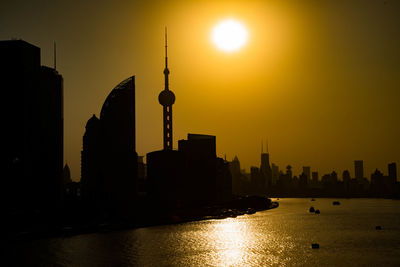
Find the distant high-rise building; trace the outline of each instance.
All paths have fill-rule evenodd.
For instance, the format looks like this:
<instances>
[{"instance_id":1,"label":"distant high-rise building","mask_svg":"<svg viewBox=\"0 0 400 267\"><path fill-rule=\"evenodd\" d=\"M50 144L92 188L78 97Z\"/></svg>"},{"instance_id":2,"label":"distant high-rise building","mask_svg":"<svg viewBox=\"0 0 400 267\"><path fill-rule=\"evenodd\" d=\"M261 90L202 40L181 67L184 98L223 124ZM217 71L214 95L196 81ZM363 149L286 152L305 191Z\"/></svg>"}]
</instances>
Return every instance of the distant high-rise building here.
<instances>
[{"instance_id":1,"label":"distant high-rise building","mask_svg":"<svg viewBox=\"0 0 400 267\"><path fill-rule=\"evenodd\" d=\"M311 179L311 168L308 166L303 166L303 172L305 175L307 179L307 183L309 183Z\"/></svg>"},{"instance_id":2,"label":"distant high-rise building","mask_svg":"<svg viewBox=\"0 0 400 267\"><path fill-rule=\"evenodd\" d=\"M318 182L318 172L312 172L312 182L313 184L317 184Z\"/></svg>"},{"instance_id":3,"label":"distant high-rise building","mask_svg":"<svg viewBox=\"0 0 400 267\"><path fill-rule=\"evenodd\" d=\"M0 41L0 88L3 94L2 113L2 128L5 142L1 149L5 166L3 175L5 176L3 187L7 189L1 196L6 198L7 206L13 209L22 209L31 208L40 209L48 207L52 208L61 201L63 172L63 77L53 68L41 66L40 53L40 48L21 40L12 40L8 41Z\"/></svg>"},{"instance_id":4,"label":"distant high-rise building","mask_svg":"<svg viewBox=\"0 0 400 267\"><path fill-rule=\"evenodd\" d=\"M233 160L229 163L229 167L232 177L232 193L233 193L237 195L242 191L241 184L241 176L242 176L240 168L240 164L239 160L237 156L235 156Z\"/></svg>"},{"instance_id":5,"label":"distant high-rise building","mask_svg":"<svg viewBox=\"0 0 400 267\"><path fill-rule=\"evenodd\" d=\"M261 153L261 162L260 171L263 176L264 176L265 180L265 185L267 188L271 186L272 184L272 171L270 166L269 157L269 153Z\"/></svg>"},{"instance_id":6,"label":"distant high-rise building","mask_svg":"<svg viewBox=\"0 0 400 267\"><path fill-rule=\"evenodd\" d=\"M395 181L396 183L397 179L397 169L396 164L397 163L393 162L389 164L388 165L388 174L389 178Z\"/></svg>"},{"instance_id":7,"label":"distant high-rise building","mask_svg":"<svg viewBox=\"0 0 400 267\"><path fill-rule=\"evenodd\" d=\"M278 166L273 163L271 164L272 174L272 184L275 185L276 185L279 178L279 166Z\"/></svg>"},{"instance_id":8,"label":"distant high-rise building","mask_svg":"<svg viewBox=\"0 0 400 267\"><path fill-rule=\"evenodd\" d=\"M332 171L331 176L331 178L332 182L336 184L338 181L338 177L336 172L334 171Z\"/></svg>"},{"instance_id":9,"label":"distant high-rise building","mask_svg":"<svg viewBox=\"0 0 400 267\"><path fill-rule=\"evenodd\" d=\"M265 178L263 174L259 168L254 166L253 165L250 169L250 173L251 177L250 182L250 193L256 195L264 195L266 194L265 189Z\"/></svg>"},{"instance_id":10,"label":"distant high-rise building","mask_svg":"<svg viewBox=\"0 0 400 267\"><path fill-rule=\"evenodd\" d=\"M288 178L292 179L292 174L293 176L292 170L292 166L291 165L287 165L286 170L286 174L288 177Z\"/></svg>"},{"instance_id":11,"label":"distant high-rise building","mask_svg":"<svg viewBox=\"0 0 400 267\"><path fill-rule=\"evenodd\" d=\"M356 160L354 161L355 173L355 177L358 182L362 182L363 178L364 180L364 175L363 160Z\"/></svg>"},{"instance_id":12,"label":"distant high-rise building","mask_svg":"<svg viewBox=\"0 0 400 267\"><path fill-rule=\"evenodd\" d=\"M344 170L346 171L343 171L342 175L342 179L344 183L346 183L350 182L351 178L350 173L348 170Z\"/></svg>"},{"instance_id":13,"label":"distant high-rise building","mask_svg":"<svg viewBox=\"0 0 400 267\"><path fill-rule=\"evenodd\" d=\"M371 174L371 184L370 188L372 193L375 197L381 197L385 196L387 185L387 177L384 177L383 173L381 173L377 168L374 173Z\"/></svg>"}]
</instances>

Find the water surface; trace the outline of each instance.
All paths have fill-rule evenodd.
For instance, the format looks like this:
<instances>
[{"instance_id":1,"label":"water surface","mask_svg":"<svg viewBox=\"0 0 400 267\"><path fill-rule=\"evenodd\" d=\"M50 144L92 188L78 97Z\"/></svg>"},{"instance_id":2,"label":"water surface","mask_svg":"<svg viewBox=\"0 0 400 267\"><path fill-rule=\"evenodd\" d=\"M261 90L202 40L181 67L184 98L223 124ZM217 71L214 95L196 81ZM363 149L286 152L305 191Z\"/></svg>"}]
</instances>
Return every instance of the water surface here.
<instances>
[{"instance_id":1,"label":"water surface","mask_svg":"<svg viewBox=\"0 0 400 267\"><path fill-rule=\"evenodd\" d=\"M279 199L280 206L276 209L256 213L222 220L212 220L145 228L109 233L90 234L71 237L28 241L12 245L12 254L14 263L28 265L55 266L400 266L400 201L377 199L339 199L341 205L333 206L332 201L338 199L317 199L313 202L308 199ZM321 214L308 213L310 206L320 209ZM311 249L311 243L320 243L320 249ZM383 228L379 231L375 229L378 224Z\"/></svg>"}]
</instances>

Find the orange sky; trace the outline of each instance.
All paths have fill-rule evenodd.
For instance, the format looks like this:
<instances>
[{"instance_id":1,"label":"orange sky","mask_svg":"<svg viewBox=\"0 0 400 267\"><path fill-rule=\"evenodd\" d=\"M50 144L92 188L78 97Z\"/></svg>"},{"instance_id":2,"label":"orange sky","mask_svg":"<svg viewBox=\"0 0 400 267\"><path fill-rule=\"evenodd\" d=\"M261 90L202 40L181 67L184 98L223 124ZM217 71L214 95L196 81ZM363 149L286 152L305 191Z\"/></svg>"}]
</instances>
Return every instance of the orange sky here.
<instances>
[{"instance_id":1,"label":"orange sky","mask_svg":"<svg viewBox=\"0 0 400 267\"><path fill-rule=\"evenodd\" d=\"M122 80L136 74L137 126L137 147L139 155L162 148L162 109L157 98L163 87L163 26L168 25L170 85L176 96L174 108L174 146L190 132L217 135L217 155L231 159L237 154L244 168L259 164L261 140L268 138L271 161L283 168L290 163L297 175L305 164L322 174L335 170L340 173L346 168L354 175L353 163L354 159L363 159L366 177L377 167L387 174L387 163L395 161L400 165L400 92L400 1L393 1L222 1L142 1L70 1L63 3L55 1L6 1L0 7L0 39L20 38L42 48L42 65L52 66L53 40L57 41L57 69L64 76L65 160L71 167L73 179L80 180L80 153L85 124L94 112L97 116L108 93ZM249 29L249 43L239 52L227 54L216 49L210 39L212 27L224 18L234 18L242 22Z\"/></svg>"}]
</instances>

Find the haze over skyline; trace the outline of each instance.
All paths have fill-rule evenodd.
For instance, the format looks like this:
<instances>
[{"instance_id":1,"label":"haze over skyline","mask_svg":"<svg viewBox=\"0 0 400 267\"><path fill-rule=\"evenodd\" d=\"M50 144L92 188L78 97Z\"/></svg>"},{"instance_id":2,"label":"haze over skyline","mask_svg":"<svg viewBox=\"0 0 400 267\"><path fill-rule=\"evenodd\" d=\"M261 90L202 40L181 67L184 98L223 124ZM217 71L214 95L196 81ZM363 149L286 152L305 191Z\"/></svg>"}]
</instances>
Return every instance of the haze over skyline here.
<instances>
[{"instance_id":1,"label":"haze over skyline","mask_svg":"<svg viewBox=\"0 0 400 267\"><path fill-rule=\"evenodd\" d=\"M104 1L56 3L45 1L34 3L27 1L5 1L0 11L0 40L20 38L41 48L42 65L53 66L53 41L57 41L57 69L64 78L64 159L71 167L73 179L80 178L80 154L86 121L94 114L99 115L100 108L110 91L122 80L136 74L136 110L137 150L139 155L162 148L162 110L156 97L163 88L164 48L164 25L168 26L170 85L176 96L174 108L174 146L190 132L217 135L217 154L230 160L236 155L246 169L253 165L260 165L260 141L268 139L271 161L283 169L289 164L293 166L296 175L305 164L321 174L335 170L340 174L346 168L354 175L353 161L363 159L366 177L377 167L386 174L388 162L400 162L400 110L399 99L400 71L400 21L399 17L400 3L395 1L356 1L339 3L335 1L313 2L271 1L265 2L229 1L196 3L181 1L140 3L128 1ZM242 22L249 31L249 42L243 49L231 54L221 53L211 42L210 35L213 27L224 18L234 18Z\"/></svg>"}]
</instances>

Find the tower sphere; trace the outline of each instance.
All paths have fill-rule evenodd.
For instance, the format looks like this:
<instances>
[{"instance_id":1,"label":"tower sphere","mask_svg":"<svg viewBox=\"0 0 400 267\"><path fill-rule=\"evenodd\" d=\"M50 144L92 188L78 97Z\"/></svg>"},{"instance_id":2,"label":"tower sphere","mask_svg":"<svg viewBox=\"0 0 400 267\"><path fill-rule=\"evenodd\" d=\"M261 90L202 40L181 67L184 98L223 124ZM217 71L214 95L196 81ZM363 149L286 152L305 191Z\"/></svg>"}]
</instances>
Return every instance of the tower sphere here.
<instances>
[{"instance_id":1,"label":"tower sphere","mask_svg":"<svg viewBox=\"0 0 400 267\"><path fill-rule=\"evenodd\" d=\"M160 92L158 99L159 99L159 103L164 106L171 106L175 101L175 96L173 92L168 90L164 90Z\"/></svg>"}]
</instances>

